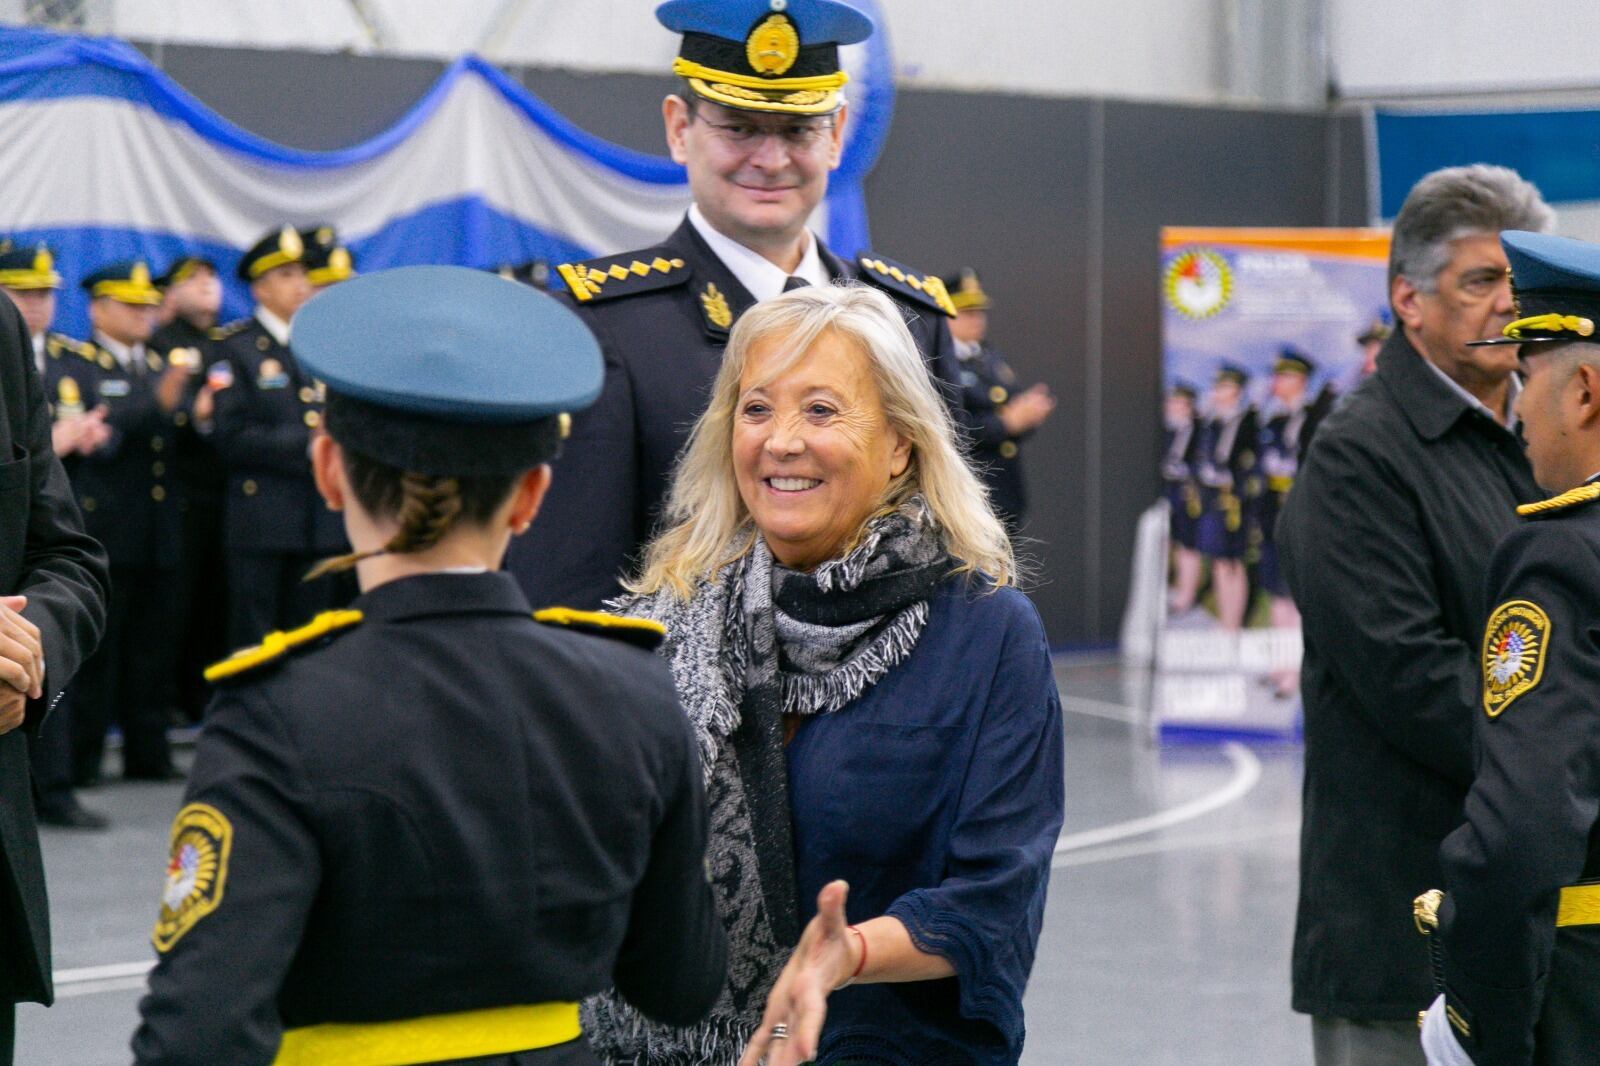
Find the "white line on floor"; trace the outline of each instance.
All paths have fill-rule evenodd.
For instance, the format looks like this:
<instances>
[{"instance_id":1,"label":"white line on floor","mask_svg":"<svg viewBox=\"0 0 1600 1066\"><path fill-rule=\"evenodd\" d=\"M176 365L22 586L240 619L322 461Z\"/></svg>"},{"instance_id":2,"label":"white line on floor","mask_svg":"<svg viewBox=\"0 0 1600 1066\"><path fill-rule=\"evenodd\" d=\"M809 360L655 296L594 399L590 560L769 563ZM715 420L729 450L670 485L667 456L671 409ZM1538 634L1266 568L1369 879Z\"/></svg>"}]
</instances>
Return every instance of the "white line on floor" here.
<instances>
[{"instance_id":1,"label":"white line on floor","mask_svg":"<svg viewBox=\"0 0 1600 1066\"><path fill-rule=\"evenodd\" d=\"M1054 849L1055 856L1161 830L1190 821L1227 806L1243 798L1259 783L1262 773L1262 764L1249 748L1239 742L1227 742L1221 749L1233 766L1233 775L1227 784L1212 793L1154 814L1090 830L1061 835Z\"/></svg>"},{"instance_id":2,"label":"white line on floor","mask_svg":"<svg viewBox=\"0 0 1600 1066\"><path fill-rule=\"evenodd\" d=\"M54 974L54 982L57 987L78 985L129 978L142 978L154 965L153 961L133 962L57 970Z\"/></svg>"},{"instance_id":3,"label":"white line on floor","mask_svg":"<svg viewBox=\"0 0 1600 1066\"><path fill-rule=\"evenodd\" d=\"M1082 697L1061 695L1060 700L1063 711L1072 713L1130 723L1138 723L1142 718L1144 713L1137 708L1114 702Z\"/></svg>"},{"instance_id":4,"label":"white line on floor","mask_svg":"<svg viewBox=\"0 0 1600 1066\"><path fill-rule=\"evenodd\" d=\"M1298 835L1301 823L1294 821L1205 834L1162 838L1087 849L1058 855L1052 860L1052 869L1058 869L1185 850L1194 850L1260 841Z\"/></svg>"}]
</instances>

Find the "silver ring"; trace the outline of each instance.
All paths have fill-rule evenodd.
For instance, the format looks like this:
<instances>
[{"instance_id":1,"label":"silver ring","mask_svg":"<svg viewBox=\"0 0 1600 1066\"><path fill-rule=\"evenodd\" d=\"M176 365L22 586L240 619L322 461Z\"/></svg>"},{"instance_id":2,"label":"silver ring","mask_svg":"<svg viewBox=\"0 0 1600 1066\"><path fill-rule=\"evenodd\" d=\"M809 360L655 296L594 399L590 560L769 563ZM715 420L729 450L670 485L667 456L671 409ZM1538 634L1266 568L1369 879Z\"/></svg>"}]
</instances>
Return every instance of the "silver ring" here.
<instances>
[{"instance_id":1,"label":"silver ring","mask_svg":"<svg viewBox=\"0 0 1600 1066\"><path fill-rule=\"evenodd\" d=\"M770 1040L786 1040L789 1036L789 1027L784 1023L774 1023L770 1036Z\"/></svg>"}]
</instances>

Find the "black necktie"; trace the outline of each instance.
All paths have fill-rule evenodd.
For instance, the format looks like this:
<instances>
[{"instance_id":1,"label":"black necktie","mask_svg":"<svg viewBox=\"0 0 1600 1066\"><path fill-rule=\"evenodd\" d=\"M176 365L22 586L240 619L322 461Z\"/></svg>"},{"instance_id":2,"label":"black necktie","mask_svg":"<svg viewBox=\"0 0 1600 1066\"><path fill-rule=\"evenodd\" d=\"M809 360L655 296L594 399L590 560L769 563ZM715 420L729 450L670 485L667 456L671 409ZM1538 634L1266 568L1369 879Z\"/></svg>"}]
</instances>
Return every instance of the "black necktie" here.
<instances>
[{"instance_id":1,"label":"black necktie","mask_svg":"<svg viewBox=\"0 0 1600 1066\"><path fill-rule=\"evenodd\" d=\"M788 292L809 286L810 282L803 277L795 276L789 276L786 280L783 291Z\"/></svg>"}]
</instances>

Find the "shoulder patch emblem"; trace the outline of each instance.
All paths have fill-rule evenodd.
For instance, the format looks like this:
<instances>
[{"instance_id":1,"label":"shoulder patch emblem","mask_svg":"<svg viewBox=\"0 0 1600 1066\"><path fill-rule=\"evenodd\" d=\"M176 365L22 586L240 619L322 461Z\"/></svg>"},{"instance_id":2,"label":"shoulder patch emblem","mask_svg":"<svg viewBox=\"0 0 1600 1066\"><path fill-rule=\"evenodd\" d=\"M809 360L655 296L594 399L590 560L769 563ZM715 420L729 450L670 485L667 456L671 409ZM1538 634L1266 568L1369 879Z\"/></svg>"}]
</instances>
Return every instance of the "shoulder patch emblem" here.
<instances>
[{"instance_id":1,"label":"shoulder patch emblem","mask_svg":"<svg viewBox=\"0 0 1600 1066\"><path fill-rule=\"evenodd\" d=\"M192 802L180 810L174 820L171 832L170 852L160 910L151 941L159 953L166 953L198 922L222 903L231 850L232 828L228 818L213 806Z\"/></svg>"},{"instance_id":2,"label":"shoulder patch emblem","mask_svg":"<svg viewBox=\"0 0 1600 1066\"><path fill-rule=\"evenodd\" d=\"M680 258L667 259L658 255L647 261L628 255L560 265L556 270L567 285L575 301L585 303L656 290L684 283L688 278L685 261Z\"/></svg>"},{"instance_id":3,"label":"shoulder patch emblem","mask_svg":"<svg viewBox=\"0 0 1600 1066\"><path fill-rule=\"evenodd\" d=\"M1488 718L1496 718L1519 697L1535 688L1541 682L1550 630L1548 615L1537 605L1528 600L1511 600L1497 607L1487 622L1483 650L1483 705Z\"/></svg>"},{"instance_id":4,"label":"shoulder patch emblem","mask_svg":"<svg viewBox=\"0 0 1600 1066\"><path fill-rule=\"evenodd\" d=\"M1548 499L1518 506L1517 513L1525 517L1542 515L1562 510L1600 498L1600 483L1588 483Z\"/></svg>"},{"instance_id":5,"label":"shoulder patch emblem","mask_svg":"<svg viewBox=\"0 0 1600 1066\"><path fill-rule=\"evenodd\" d=\"M235 652L230 657L207 668L204 673L205 680L214 683L239 676L282 657L291 650L310 644L324 636L354 626L362 621L362 612L358 610L334 610L321 613L311 623L287 632L279 631L267 634L258 645Z\"/></svg>"},{"instance_id":6,"label":"shoulder patch emblem","mask_svg":"<svg viewBox=\"0 0 1600 1066\"><path fill-rule=\"evenodd\" d=\"M667 631L662 624L652 620L592 612L560 607L552 607L536 611L533 616L536 622L619 639L647 650L654 650L664 641Z\"/></svg>"},{"instance_id":7,"label":"shoulder patch emblem","mask_svg":"<svg viewBox=\"0 0 1600 1066\"><path fill-rule=\"evenodd\" d=\"M97 351L94 345L86 342L80 342L61 334L49 333L46 340L46 350L53 357L58 356L60 352L65 351L78 355L94 363L97 359Z\"/></svg>"},{"instance_id":8,"label":"shoulder patch emblem","mask_svg":"<svg viewBox=\"0 0 1600 1066\"><path fill-rule=\"evenodd\" d=\"M862 254L857 261L862 279L916 304L921 304L954 319L957 311L941 278L933 275L917 275L902 265L868 254Z\"/></svg>"}]
</instances>

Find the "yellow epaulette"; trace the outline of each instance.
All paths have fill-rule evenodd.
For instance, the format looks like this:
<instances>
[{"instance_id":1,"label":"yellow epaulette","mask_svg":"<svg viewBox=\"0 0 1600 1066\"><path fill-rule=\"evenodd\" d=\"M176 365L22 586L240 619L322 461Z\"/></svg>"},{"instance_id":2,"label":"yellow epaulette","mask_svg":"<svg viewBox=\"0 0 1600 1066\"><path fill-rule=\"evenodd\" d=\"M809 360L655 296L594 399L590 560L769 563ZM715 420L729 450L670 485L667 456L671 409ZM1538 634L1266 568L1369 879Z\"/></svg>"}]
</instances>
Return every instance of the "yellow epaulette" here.
<instances>
[{"instance_id":1,"label":"yellow epaulette","mask_svg":"<svg viewBox=\"0 0 1600 1066\"><path fill-rule=\"evenodd\" d=\"M664 641L667 631L661 623L647 619L610 615L561 607L550 607L535 612L533 616L537 622L622 640L648 650L654 650Z\"/></svg>"},{"instance_id":2,"label":"yellow epaulette","mask_svg":"<svg viewBox=\"0 0 1600 1066\"><path fill-rule=\"evenodd\" d=\"M254 322L254 316L248 316L220 326L214 327L209 331L210 339L214 341L224 340L244 330Z\"/></svg>"},{"instance_id":3,"label":"yellow epaulette","mask_svg":"<svg viewBox=\"0 0 1600 1066\"><path fill-rule=\"evenodd\" d=\"M941 278L934 275L918 275L904 266L866 252L857 259L862 279L910 302L924 305L951 318L956 317L957 311Z\"/></svg>"},{"instance_id":4,"label":"yellow epaulette","mask_svg":"<svg viewBox=\"0 0 1600 1066\"><path fill-rule=\"evenodd\" d=\"M575 301L586 303L661 289L681 284L688 280L690 272L682 258L667 259L657 254L647 261L638 257L638 252L577 263L561 264L556 271L565 282Z\"/></svg>"},{"instance_id":5,"label":"yellow epaulette","mask_svg":"<svg viewBox=\"0 0 1600 1066\"><path fill-rule=\"evenodd\" d=\"M277 631L267 634L260 644L237 651L228 658L210 666L204 672L205 679L212 683L237 677L282 657L294 649L306 646L329 634L354 626L363 620L362 612L355 610L334 610L320 613L308 624L290 631Z\"/></svg>"},{"instance_id":6,"label":"yellow epaulette","mask_svg":"<svg viewBox=\"0 0 1600 1066\"><path fill-rule=\"evenodd\" d=\"M85 342L80 342L64 335L56 333L48 333L46 337L46 350L48 355L53 358L57 358L63 351L75 354L92 362L97 361L97 352L93 344Z\"/></svg>"},{"instance_id":7,"label":"yellow epaulette","mask_svg":"<svg viewBox=\"0 0 1600 1066\"><path fill-rule=\"evenodd\" d=\"M1522 516L1539 516L1566 509L1600 498L1600 483L1588 483L1548 499L1518 506L1517 513Z\"/></svg>"}]
</instances>

